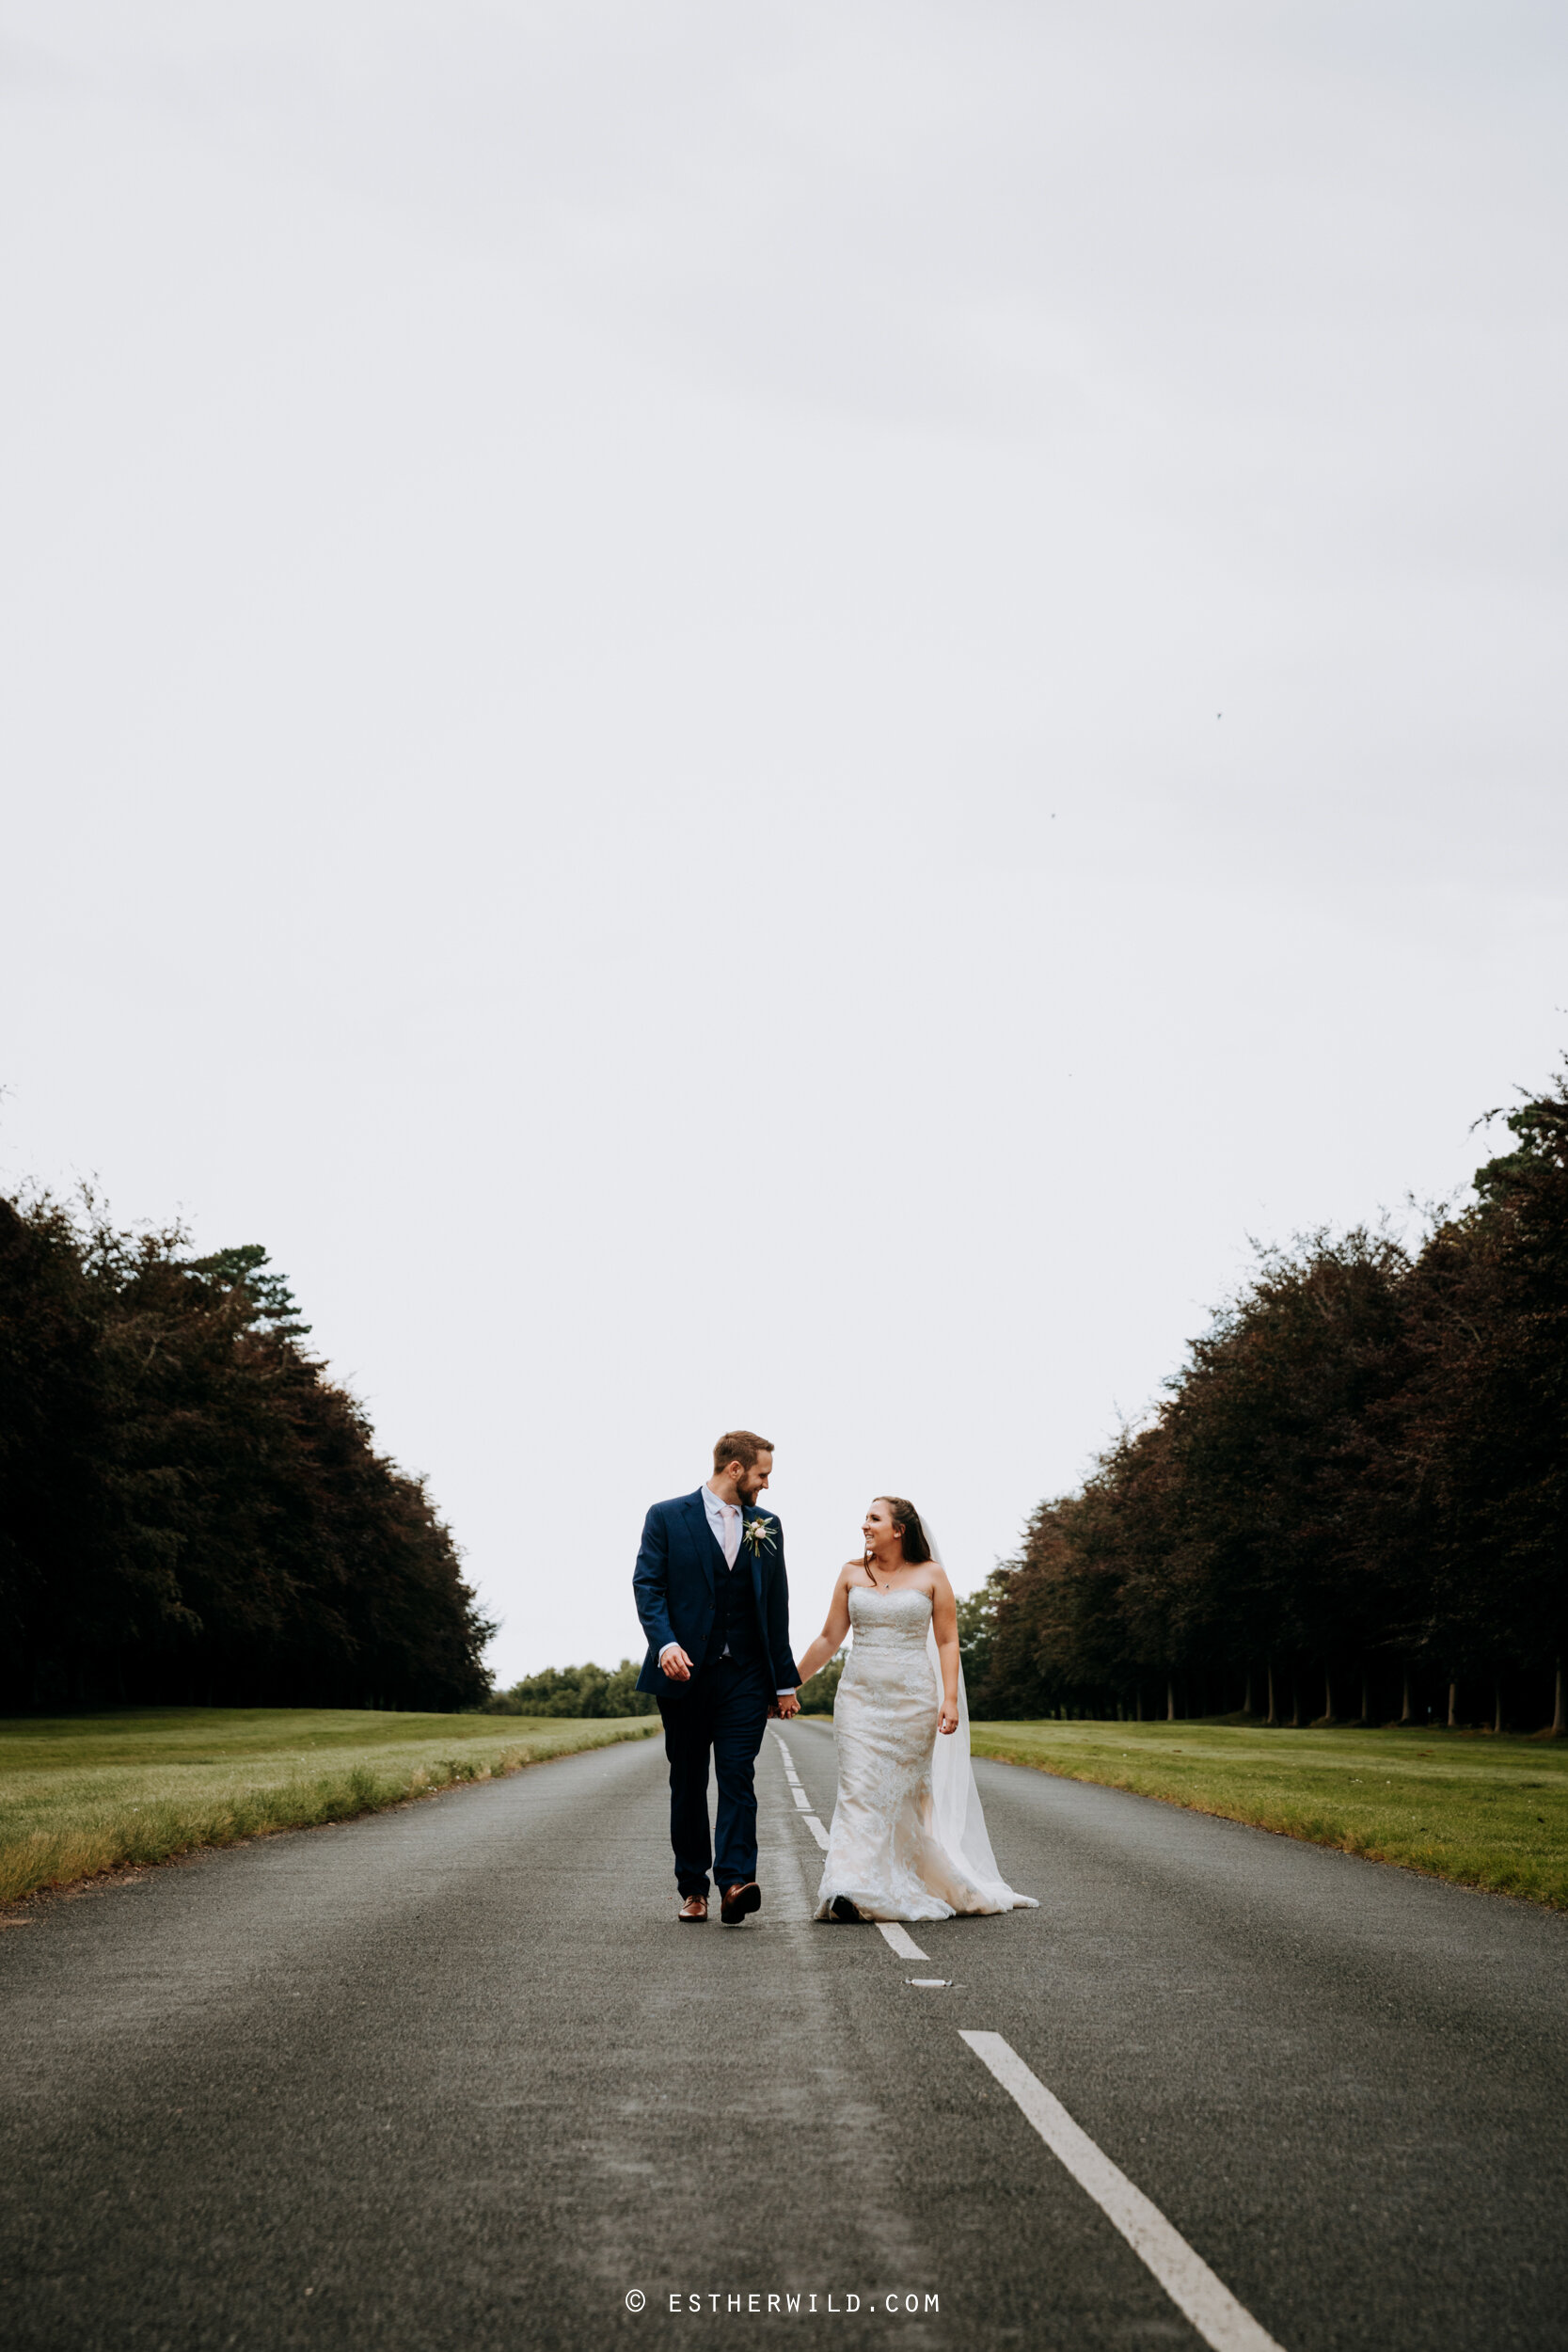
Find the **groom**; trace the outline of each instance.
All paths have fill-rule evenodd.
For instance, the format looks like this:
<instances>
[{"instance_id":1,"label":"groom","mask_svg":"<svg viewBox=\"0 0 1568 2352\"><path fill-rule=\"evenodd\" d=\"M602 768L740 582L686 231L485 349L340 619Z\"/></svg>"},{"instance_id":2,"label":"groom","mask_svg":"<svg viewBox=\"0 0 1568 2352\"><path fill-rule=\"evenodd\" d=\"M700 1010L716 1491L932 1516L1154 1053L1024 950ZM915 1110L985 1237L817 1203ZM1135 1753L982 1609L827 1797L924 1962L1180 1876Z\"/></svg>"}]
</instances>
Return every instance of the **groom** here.
<instances>
[{"instance_id":1,"label":"groom","mask_svg":"<svg viewBox=\"0 0 1568 2352\"><path fill-rule=\"evenodd\" d=\"M751 1431L736 1429L717 1440L712 1478L693 1494L654 1505L647 1514L632 1583L649 1649L636 1688L657 1697L670 1769L672 1840L684 1924L706 1921L710 1861L721 1891L722 1924L736 1927L760 1907L753 1768L768 1716L797 1714L799 1676L789 1646L786 1579L780 1522L755 1507L772 1468L772 1445ZM710 1844L707 1801L710 1753L718 1778L717 1836Z\"/></svg>"}]
</instances>

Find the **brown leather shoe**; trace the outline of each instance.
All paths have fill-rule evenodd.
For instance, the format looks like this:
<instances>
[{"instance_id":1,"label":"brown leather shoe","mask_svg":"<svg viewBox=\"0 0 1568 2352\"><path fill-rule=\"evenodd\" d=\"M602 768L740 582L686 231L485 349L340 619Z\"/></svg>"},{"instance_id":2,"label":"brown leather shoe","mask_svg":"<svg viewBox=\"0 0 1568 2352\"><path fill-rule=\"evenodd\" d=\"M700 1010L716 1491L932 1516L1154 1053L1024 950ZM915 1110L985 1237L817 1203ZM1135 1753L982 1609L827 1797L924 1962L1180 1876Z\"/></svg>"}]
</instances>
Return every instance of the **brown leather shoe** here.
<instances>
[{"instance_id":1,"label":"brown leather shoe","mask_svg":"<svg viewBox=\"0 0 1568 2352\"><path fill-rule=\"evenodd\" d=\"M708 1904L705 1897L692 1896L684 1899L677 1915L678 1921L683 1924L703 1923L708 1919Z\"/></svg>"},{"instance_id":2,"label":"brown leather shoe","mask_svg":"<svg viewBox=\"0 0 1568 2352\"><path fill-rule=\"evenodd\" d=\"M735 1885L722 1892L721 1913L721 1923L726 1926L739 1926L750 1913L761 1910L762 1899L759 1886L754 1881Z\"/></svg>"}]
</instances>

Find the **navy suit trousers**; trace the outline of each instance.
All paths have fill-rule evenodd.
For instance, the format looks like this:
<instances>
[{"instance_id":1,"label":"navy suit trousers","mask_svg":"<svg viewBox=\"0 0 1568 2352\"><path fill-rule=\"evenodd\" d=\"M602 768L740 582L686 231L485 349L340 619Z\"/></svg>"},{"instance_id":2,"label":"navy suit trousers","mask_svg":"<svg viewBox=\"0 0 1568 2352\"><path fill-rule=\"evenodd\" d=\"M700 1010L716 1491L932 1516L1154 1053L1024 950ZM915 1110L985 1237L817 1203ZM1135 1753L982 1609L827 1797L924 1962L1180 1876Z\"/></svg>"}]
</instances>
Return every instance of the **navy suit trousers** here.
<instances>
[{"instance_id":1,"label":"navy suit trousers","mask_svg":"<svg viewBox=\"0 0 1568 2352\"><path fill-rule=\"evenodd\" d=\"M658 1696L670 1769L672 1837L676 1881L682 1897L708 1893L710 1866L721 1889L755 1879L757 1867L756 1803L752 1777L773 1695L765 1664L724 1658L700 1666L675 1694ZM708 1801L710 1756L718 1783L716 1836L710 1840Z\"/></svg>"}]
</instances>

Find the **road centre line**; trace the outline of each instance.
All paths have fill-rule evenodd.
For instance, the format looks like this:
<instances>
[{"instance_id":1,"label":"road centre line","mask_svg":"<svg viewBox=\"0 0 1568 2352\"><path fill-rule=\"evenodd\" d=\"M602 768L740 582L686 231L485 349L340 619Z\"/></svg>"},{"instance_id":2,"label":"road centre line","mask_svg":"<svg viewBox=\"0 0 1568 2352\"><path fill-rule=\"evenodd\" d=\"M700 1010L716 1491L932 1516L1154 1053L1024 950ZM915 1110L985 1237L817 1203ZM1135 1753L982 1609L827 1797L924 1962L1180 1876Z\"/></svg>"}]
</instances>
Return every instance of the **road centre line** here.
<instances>
[{"instance_id":1,"label":"road centre line","mask_svg":"<svg viewBox=\"0 0 1568 2352\"><path fill-rule=\"evenodd\" d=\"M810 1800L803 1790L792 1765L784 1741L775 1734L784 1756L784 1769L792 1786L796 1804L805 1824L825 1851L831 1841L819 1820L810 1810ZM895 1954L903 1959L929 1962L929 1957L912 1939L904 1926L895 1922L878 1921L873 1923Z\"/></svg>"},{"instance_id":2,"label":"road centre line","mask_svg":"<svg viewBox=\"0 0 1568 2352\"><path fill-rule=\"evenodd\" d=\"M1282 2352L1280 2348L1145 2195L1109 2160L999 2033L961 2030L960 2037L1007 2091L1053 2153L1103 2212L1213 2352Z\"/></svg>"},{"instance_id":3,"label":"road centre line","mask_svg":"<svg viewBox=\"0 0 1568 2352\"><path fill-rule=\"evenodd\" d=\"M831 1841L820 1821L810 1810L810 1802L795 1772L784 1741L775 1733L779 1747L784 1753L785 1772L791 1784L796 1804L801 1818L820 1847L826 1851ZM893 1951L901 1958L927 1961L929 1957L912 1940L904 1927L897 1922L874 1922Z\"/></svg>"},{"instance_id":4,"label":"road centre line","mask_svg":"<svg viewBox=\"0 0 1568 2352\"><path fill-rule=\"evenodd\" d=\"M784 1739L775 1731L773 1735L784 1758L784 1765L800 1818L813 1836L819 1848L826 1851L830 1842L828 1832L815 1814L809 1809L810 1802L797 1774L789 1750Z\"/></svg>"},{"instance_id":5,"label":"road centre line","mask_svg":"<svg viewBox=\"0 0 1568 2352\"><path fill-rule=\"evenodd\" d=\"M1001 2035L990 2031L963 2030L959 2036L1008 2093L1052 2152L1101 2209L1213 2352L1282 2352L1282 2348L1252 2316L1152 2203L1095 2144ZM875 1922L889 1947L901 1958L930 1962L900 1923ZM829 1836L815 1814L802 1808L800 1818L825 1851ZM786 1772L801 1807L801 1789L788 1751L781 1738ZM910 1983L936 1985L934 1979L907 1979Z\"/></svg>"},{"instance_id":6,"label":"road centre line","mask_svg":"<svg viewBox=\"0 0 1568 2352\"><path fill-rule=\"evenodd\" d=\"M928 1961L929 1957L914 1942L903 1926L895 1922L878 1921L876 1925L892 1950L901 1958Z\"/></svg>"}]
</instances>

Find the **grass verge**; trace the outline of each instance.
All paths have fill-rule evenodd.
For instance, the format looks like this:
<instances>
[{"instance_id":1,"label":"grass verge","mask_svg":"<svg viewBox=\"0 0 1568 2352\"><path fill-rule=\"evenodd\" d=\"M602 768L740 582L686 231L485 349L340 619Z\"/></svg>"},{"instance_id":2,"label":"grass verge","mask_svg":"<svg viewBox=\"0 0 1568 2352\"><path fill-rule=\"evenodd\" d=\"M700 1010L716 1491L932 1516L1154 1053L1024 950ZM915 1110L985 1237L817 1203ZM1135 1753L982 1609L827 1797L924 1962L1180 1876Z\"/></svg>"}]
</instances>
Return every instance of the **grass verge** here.
<instances>
[{"instance_id":1,"label":"grass verge","mask_svg":"<svg viewBox=\"0 0 1568 2352\"><path fill-rule=\"evenodd\" d=\"M1568 1743L1399 1728L1293 1730L1193 1721L1137 1724L1093 1722L985 1723L972 1725L973 1752L1067 1777L1107 1785L1445 1879L1568 1909Z\"/></svg>"},{"instance_id":2,"label":"grass verge","mask_svg":"<svg viewBox=\"0 0 1568 2352\"><path fill-rule=\"evenodd\" d=\"M454 1784L499 1776L562 1754L648 1736L657 1718L573 1720L337 1710L165 1708L81 1717L0 1720L0 1904L130 1864L154 1864L199 1848L226 1845L273 1832L341 1820Z\"/></svg>"}]
</instances>

